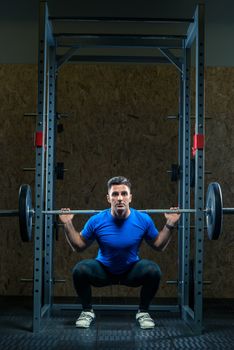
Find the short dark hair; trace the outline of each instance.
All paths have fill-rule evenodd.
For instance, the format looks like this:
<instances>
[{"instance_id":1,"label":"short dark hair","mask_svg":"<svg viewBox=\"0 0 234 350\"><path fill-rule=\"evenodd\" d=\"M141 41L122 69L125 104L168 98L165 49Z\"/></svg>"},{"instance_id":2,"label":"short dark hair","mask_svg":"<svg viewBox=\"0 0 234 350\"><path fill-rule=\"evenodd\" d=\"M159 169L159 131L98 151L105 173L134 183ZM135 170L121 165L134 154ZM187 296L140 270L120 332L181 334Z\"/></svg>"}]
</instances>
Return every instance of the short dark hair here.
<instances>
[{"instance_id":1,"label":"short dark hair","mask_svg":"<svg viewBox=\"0 0 234 350\"><path fill-rule=\"evenodd\" d=\"M110 190L113 185L124 185L128 186L131 191L131 184L129 180L129 179L126 178L122 176L115 176L117 177L112 177L112 178L108 180L107 185L108 191Z\"/></svg>"}]
</instances>

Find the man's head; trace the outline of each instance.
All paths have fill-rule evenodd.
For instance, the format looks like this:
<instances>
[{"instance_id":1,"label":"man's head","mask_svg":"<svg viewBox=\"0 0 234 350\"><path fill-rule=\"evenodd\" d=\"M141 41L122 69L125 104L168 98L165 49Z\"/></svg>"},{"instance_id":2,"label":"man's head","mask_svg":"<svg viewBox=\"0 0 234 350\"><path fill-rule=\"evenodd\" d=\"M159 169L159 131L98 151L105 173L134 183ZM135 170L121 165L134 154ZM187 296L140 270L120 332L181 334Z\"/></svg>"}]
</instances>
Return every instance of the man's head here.
<instances>
[{"instance_id":1,"label":"man's head","mask_svg":"<svg viewBox=\"0 0 234 350\"><path fill-rule=\"evenodd\" d=\"M131 185L130 181L126 178L122 176L118 176L110 179L107 183L108 190L107 199L108 201L111 205L111 212L113 216L120 218L126 218L130 214L130 210L129 205L131 202L132 198L131 189Z\"/></svg>"},{"instance_id":2,"label":"man's head","mask_svg":"<svg viewBox=\"0 0 234 350\"><path fill-rule=\"evenodd\" d=\"M109 191L113 185L126 185L129 189L130 192L131 190L131 185L130 181L126 178L122 176L118 176L114 177L108 180L107 185L108 191L109 193Z\"/></svg>"}]
</instances>

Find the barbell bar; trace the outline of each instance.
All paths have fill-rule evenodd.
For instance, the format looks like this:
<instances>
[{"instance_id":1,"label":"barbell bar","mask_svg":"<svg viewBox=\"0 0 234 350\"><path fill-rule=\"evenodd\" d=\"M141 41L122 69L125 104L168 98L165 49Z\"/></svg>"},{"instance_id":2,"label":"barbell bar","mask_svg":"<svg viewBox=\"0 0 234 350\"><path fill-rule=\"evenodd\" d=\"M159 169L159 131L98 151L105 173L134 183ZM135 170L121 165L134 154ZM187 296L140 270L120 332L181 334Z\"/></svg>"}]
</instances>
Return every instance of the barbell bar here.
<instances>
[{"instance_id":1,"label":"barbell bar","mask_svg":"<svg viewBox=\"0 0 234 350\"><path fill-rule=\"evenodd\" d=\"M223 214L234 214L234 208L223 208L222 193L220 185L216 182L214 182L209 184L206 196L206 208L202 210L206 216L206 223L208 236L210 240L214 240L218 239L222 231ZM35 211L32 206L32 197L30 185L24 184L20 186L19 195L19 210L0 210L0 217L20 216L19 217L20 234L23 242L27 242L32 240L32 219L35 213ZM46 210L42 211L42 215L67 215L72 214L76 215L81 214L92 215L100 212L103 210L72 210L68 211L58 210ZM195 209L144 209L138 211L150 214L173 213L196 213Z\"/></svg>"},{"instance_id":2,"label":"barbell bar","mask_svg":"<svg viewBox=\"0 0 234 350\"><path fill-rule=\"evenodd\" d=\"M73 209L75 210L56 210L42 211L42 214L47 215L71 215L69 214L78 215L91 215L100 213L103 210L77 210ZM172 209L140 209L139 212L151 214L174 213L194 213L197 211L194 209L180 209L176 210ZM1 210L0 213L0 217L20 216L19 215L19 210L15 209L16 210ZM33 216L35 213L35 211L36 210L32 209L28 212ZM224 208L223 210L227 209L229 212L229 208ZM206 209L202 211L206 211Z\"/></svg>"},{"instance_id":3,"label":"barbell bar","mask_svg":"<svg viewBox=\"0 0 234 350\"><path fill-rule=\"evenodd\" d=\"M79 215L85 214L90 215L99 213L103 210L68 210L70 211L62 210L53 210L49 211L42 211L43 214L48 215L68 215L70 214ZM194 209L180 209L176 210L170 209L141 209L143 210L138 210L139 212L151 214L173 213L195 213L196 210Z\"/></svg>"},{"instance_id":4,"label":"barbell bar","mask_svg":"<svg viewBox=\"0 0 234 350\"><path fill-rule=\"evenodd\" d=\"M223 214L227 214L226 215L230 214L234 214L234 208L223 208L222 211L223 209Z\"/></svg>"},{"instance_id":5,"label":"barbell bar","mask_svg":"<svg viewBox=\"0 0 234 350\"><path fill-rule=\"evenodd\" d=\"M0 216L2 217L19 216L19 210L15 209L17 210L1 210L0 212Z\"/></svg>"}]
</instances>

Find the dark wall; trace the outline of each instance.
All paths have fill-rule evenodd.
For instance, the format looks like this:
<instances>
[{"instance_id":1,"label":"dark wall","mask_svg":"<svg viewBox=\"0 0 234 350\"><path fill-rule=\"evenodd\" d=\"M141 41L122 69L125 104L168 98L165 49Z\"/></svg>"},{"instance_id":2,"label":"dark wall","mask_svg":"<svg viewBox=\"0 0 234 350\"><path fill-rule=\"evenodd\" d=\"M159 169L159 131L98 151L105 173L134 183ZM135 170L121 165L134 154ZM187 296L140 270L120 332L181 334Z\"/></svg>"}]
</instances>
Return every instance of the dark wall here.
<instances>
[{"instance_id":1,"label":"dark wall","mask_svg":"<svg viewBox=\"0 0 234 350\"><path fill-rule=\"evenodd\" d=\"M133 205L137 208L164 208L177 204L177 183L171 183L167 171L172 163L177 162L178 126L177 120L167 120L166 115L176 115L178 111L179 74L173 66L101 65L65 65L59 73L57 111L71 114L69 118L61 119L65 131L57 137L57 159L64 162L67 170L64 181L57 181L56 207L68 207L80 209L101 209L106 207L106 182L108 178L119 174L129 177L133 184ZM2 188L0 208L17 208L18 189L21 183L28 183L34 188L34 174L21 171L25 167L34 167L35 153L33 142L35 127L35 118L23 116L24 112L36 112L37 88L37 69L35 65L0 65L0 78L1 158L2 171L0 175ZM212 171L212 175L206 175L206 186L211 181L219 181L223 189L224 206L233 207L234 184L232 184L234 171L233 158L234 140L233 110L234 68L208 68L206 72L205 85L206 116L213 118L206 121L206 170ZM0 259L0 295L31 295L32 285L20 283L20 278L31 278L33 271L33 243L20 243L17 218L1 218L0 225L1 234ZM205 287L205 297L233 297L233 261L234 245L232 229L232 216L227 216L224 223L224 231L219 241L208 241L205 235L204 279L212 281L212 285ZM55 278L65 278L67 283L55 285L55 295L75 295L71 279L71 269L78 260L89 257L94 257L97 251L96 243L83 253L73 253L67 243L61 230L55 245ZM166 286L166 279L176 279L177 253L177 232L166 251L162 253L157 253L143 243L140 255L154 260L159 263L163 272L163 281L158 295L162 297L176 296L176 286ZM123 296L121 295L135 296L139 292L130 288L115 286L96 290L93 295ZM87 217L76 216L75 223L77 229L81 229ZM165 221L163 216L155 216L155 223L160 230ZM193 231L191 243L193 253ZM192 135L195 127L192 121ZM194 102L192 108L194 114Z\"/></svg>"}]
</instances>

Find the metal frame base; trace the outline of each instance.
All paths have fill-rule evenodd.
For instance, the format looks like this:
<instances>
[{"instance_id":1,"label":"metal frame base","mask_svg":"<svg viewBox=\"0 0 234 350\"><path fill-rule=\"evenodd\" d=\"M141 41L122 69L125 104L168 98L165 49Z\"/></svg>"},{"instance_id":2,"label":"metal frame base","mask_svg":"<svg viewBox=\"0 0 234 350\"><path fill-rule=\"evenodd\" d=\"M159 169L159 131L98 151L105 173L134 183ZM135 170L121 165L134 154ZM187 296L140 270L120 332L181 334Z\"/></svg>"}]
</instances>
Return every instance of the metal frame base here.
<instances>
[{"instance_id":1,"label":"metal frame base","mask_svg":"<svg viewBox=\"0 0 234 350\"><path fill-rule=\"evenodd\" d=\"M127 311L138 310L139 305L135 304L125 304L127 305L121 304L93 304L93 309L98 310L123 311ZM150 308L151 311L159 311L172 312L176 313L180 312L180 306L178 305L151 305ZM56 303L52 305L52 310L82 310L82 308L81 304L70 304Z\"/></svg>"}]
</instances>

